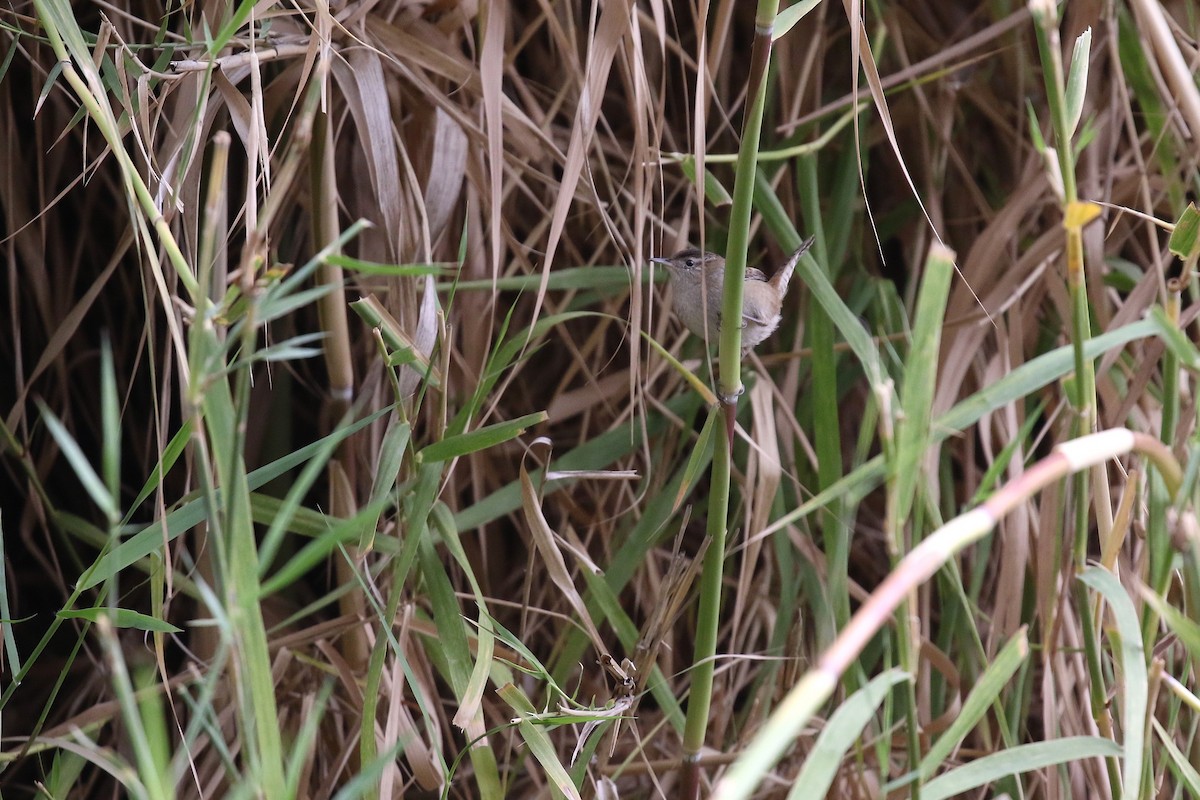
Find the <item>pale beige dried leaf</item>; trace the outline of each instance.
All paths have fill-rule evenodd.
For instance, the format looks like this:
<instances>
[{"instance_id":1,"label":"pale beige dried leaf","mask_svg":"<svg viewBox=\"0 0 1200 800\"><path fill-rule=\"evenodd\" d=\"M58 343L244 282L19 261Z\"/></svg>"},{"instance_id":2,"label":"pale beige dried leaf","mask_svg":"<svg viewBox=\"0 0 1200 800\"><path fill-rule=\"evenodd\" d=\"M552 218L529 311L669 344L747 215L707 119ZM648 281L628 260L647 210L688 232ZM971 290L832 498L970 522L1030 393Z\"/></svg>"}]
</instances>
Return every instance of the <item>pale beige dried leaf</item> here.
<instances>
[{"instance_id":1,"label":"pale beige dried leaf","mask_svg":"<svg viewBox=\"0 0 1200 800\"><path fill-rule=\"evenodd\" d=\"M862 16L861 0L842 0L851 26L851 37L852 57L855 63L861 64L871 95L888 140L909 186L912 196L918 203L934 235L940 243L943 239L930 217L914 180L910 172L896 135L883 87ZM854 120L855 138L859 140L860 132L859 120L856 115ZM866 196L865 174L860 168L860 183ZM858 70L853 71L853 80L856 94L859 76ZM874 230L874 218L871 214L872 224Z\"/></svg>"},{"instance_id":2,"label":"pale beige dried leaf","mask_svg":"<svg viewBox=\"0 0 1200 800\"><path fill-rule=\"evenodd\" d=\"M252 146L253 130L253 112L249 102L238 88L222 72L218 71L213 74L213 83L219 92L232 125L244 152L253 152Z\"/></svg>"},{"instance_id":3,"label":"pale beige dried leaf","mask_svg":"<svg viewBox=\"0 0 1200 800\"><path fill-rule=\"evenodd\" d=\"M540 560L534 563L534 567L542 569L578 618L597 653L603 654L609 652L576 587L559 549L558 538L545 518L538 493L523 462L520 469L521 500L526 524Z\"/></svg>"},{"instance_id":4,"label":"pale beige dried leaf","mask_svg":"<svg viewBox=\"0 0 1200 800\"><path fill-rule=\"evenodd\" d=\"M541 280L534 300L533 317L537 317L544 302L549 276L565 225L567 214L571 207L577 184L583 171L586 155L594 134L597 119L601 111L601 102L618 44L628 31L631 20L628 11L622 3L608 3L603 9L587 60L586 77L581 92L561 181L562 188L554 205L541 273Z\"/></svg>"},{"instance_id":5,"label":"pale beige dried leaf","mask_svg":"<svg viewBox=\"0 0 1200 800\"><path fill-rule=\"evenodd\" d=\"M610 403L622 396L627 387L630 378L627 370L621 370L593 381L589 380L580 388L556 392L546 409L550 421L560 422L591 410L598 406Z\"/></svg>"},{"instance_id":6,"label":"pale beige dried leaf","mask_svg":"<svg viewBox=\"0 0 1200 800\"><path fill-rule=\"evenodd\" d=\"M1194 61L1189 65L1172 33L1165 10L1160 2L1148 0L1134 0L1130 3L1142 35L1147 39L1171 90L1162 95L1164 99L1174 100L1188 130L1184 133L1194 139L1200 136L1200 91L1196 86Z\"/></svg>"},{"instance_id":7,"label":"pale beige dried leaf","mask_svg":"<svg viewBox=\"0 0 1200 800\"><path fill-rule=\"evenodd\" d=\"M375 21L367 33L383 52L403 54L403 60L396 63L397 69L417 86L425 96L438 103L466 131L483 135L474 123L457 105L447 102L440 83L432 82L426 72L448 80L459 91L478 96L482 93L481 80L476 67L452 48L445 46L445 39L436 28L418 24L406 29L381 21ZM546 133L506 96L501 100L509 136L505 143L518 149L522 158L533 160L550 153L562 158L559 149Z\"/></svg>"},{"instance_id":8,"label":"pale beige dried leaf","mask_svg":"<svg viewBox=\"0 0 1200 800\"><path fill-rule=\"evenodd\" d=\"M488 4L484 10L483 39L479 70L481 76L485 132L487 141L488 187L490 194L489 210L490 270L493 276L499 276L502 246L501 227L503 184L503 156L504 148L501 103L503 95L501 81L504 71L505 12L498 4Z\"/></svg>"},{"instance_id":9,"label":"pale beige dried leaf","mask_svg":"<svg viewBox=\"0 0 1200 800\"><path fill-rule=\"evenodd\" d=\"M401 332L404 336L412 341L412 346L421 357L424 364L428 364L436 341L438 326L439 303L433 277L426 275L416 327L411 333ZM421 379L421 373L406 365L400 370L399 383L401 396L407 397L414 392Z\"/></svg>"},{"instance_id":10,"label":"pale beige dried leaf","mask_svg":"<svg viewBox=\"0 0 1200 800\"><path fill-rule=\"evenodd\" d=\"M429 172L424 191L424 200L431 240L436 243L449 224L461 197L466 169L468 142L466 134L454 118L440 107L435 107L433 111L434 125L431 135L432 147L429 159Z\"/></svg>"},{"instance_id":11,"label":"pale beige dried leaf","mask_svg":"<svg viewBox=\"0 0 1200 800\"><path fill-rule=\"evenodd\" d=\"M332 62L334 78L342 91L355 122L368 170L371 188L379 210L379 223L385 234L386 246L391 258L398 261L403 216L400 168L393 128L391 103L379 54L366 48L355 48L348 55L348 65L337 58Z\"/></svg>"}]
</instances>

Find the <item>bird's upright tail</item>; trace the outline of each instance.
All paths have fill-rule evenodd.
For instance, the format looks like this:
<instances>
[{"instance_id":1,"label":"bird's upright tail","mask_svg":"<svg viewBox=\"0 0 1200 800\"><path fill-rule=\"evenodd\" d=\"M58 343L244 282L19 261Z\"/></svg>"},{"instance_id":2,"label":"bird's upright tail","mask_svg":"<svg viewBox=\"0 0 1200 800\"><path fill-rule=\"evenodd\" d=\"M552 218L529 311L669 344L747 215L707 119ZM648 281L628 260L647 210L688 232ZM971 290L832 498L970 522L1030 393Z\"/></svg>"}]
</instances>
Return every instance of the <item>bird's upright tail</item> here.
<instances>
[{"instance_id":1,"label":"bird's upright tail","mask_svg":"<svg viewBox=\"0 0 1200 800\"><path fill-rule=\"evenodd\" d=\"M812 247L816 237L810 237L802 243L800 247L794 252L782 268L777 272L772 281L777 283L779 296L783 297L786 292L792 276L795 267L800 257Z\"/></svg>"}]
</instances>

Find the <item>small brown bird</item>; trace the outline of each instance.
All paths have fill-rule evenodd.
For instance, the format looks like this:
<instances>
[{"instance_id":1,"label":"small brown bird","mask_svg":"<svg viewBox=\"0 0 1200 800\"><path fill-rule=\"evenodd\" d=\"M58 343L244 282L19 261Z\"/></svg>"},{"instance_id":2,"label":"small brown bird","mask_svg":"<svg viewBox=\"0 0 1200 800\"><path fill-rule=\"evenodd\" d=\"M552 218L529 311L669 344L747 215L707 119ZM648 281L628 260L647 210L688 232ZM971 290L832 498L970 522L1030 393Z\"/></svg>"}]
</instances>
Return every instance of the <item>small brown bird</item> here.
<instances>
[{"instance_id":1,"label":"small brown bird","mask_svg":"<svg viewBox=\"0 0 1200 800\"><path fill-rule=\"evenodd\" d=\"M721 255L694 249L685 249L668 259L656 258L650 259L669 268L673 290L673 309L685 326L694 334L716 340L720 332L725 260ZM769 279L761 270L747 266L743 293L742 338L743 354L747 353L773 333L781 321L781 305L798 259L812 246L814 239L809 237L792 255L781 269Z\"/></svg>"}]
</instances>

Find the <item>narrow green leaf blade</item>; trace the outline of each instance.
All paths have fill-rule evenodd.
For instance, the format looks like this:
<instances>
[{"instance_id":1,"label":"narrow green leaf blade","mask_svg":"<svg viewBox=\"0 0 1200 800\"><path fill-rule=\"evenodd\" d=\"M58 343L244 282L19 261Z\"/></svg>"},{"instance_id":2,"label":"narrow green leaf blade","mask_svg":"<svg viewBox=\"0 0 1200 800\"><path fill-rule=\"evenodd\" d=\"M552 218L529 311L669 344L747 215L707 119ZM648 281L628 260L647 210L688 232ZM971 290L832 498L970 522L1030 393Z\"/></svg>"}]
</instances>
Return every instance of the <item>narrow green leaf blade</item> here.
<instances>
[{"instance_id":1,"label":"narrow green leaf blade","mask_svg":"<svg viewBox=\"0 0 1200 800\"><path fill-rule=\"evenodd\" d=\"M582 800L581 795L559 760L558 754L544 727L529 721L527 717L536 713L532 704L520 689L511 684L498 688L497 693L518 715L515 720L520 734L530 752L542 767L549 779L562 794L573 800Z\"/></svg>"},{"instance_id":2,"label":"narrow green leaf blade","mask_svg":"<svg viewBox=\"0 0 1200 800\"><path fill-rule=\"evenodd\" d=\"M511 440L521 435L530 427L546 420L548 415L544 412L538 412L507 421L493 424L475 430L449 437L426 447L420 451L419 458L425 463L447 460L490 448Z\"/></svg>"},{"instance_id":3,"label":"narrow green leaf blade","mask_svg":"<svg viewBox=\"0 0 1200 800\"><path fill-rule=\"evenodd\" d=\"M1027 629L1022 628L1005 646L975 683L961 709L948 729L938 738L921 762L920 773L924 780L928 780L944 762L998 699L1004 687L1028 657L1029 649Z\"/></svg>"},{"instance_id":4,"label":"narrow green leaf blade","mask_svg":"<svg viewBox=\"0 0 1200 800\"><path fill-rule=\"evenodd\" d=\"M902 415L896 424L896 443L895 458L892 465L894 484L893 527L908 519L922 471L921 467L930 443L930 424L937 374L938 360L945 309L954 268L955 253L936 243L927 258L914 322L912 346L906 362L901 401Z\"/></svg>"},{"instance_id":5,"label":"narrow green leaf blade","mask_svg":"<svg viewBox=\"0 0 1200 800\"><path fill-rule=\"evenodd\" d=\"M1200 250L1200 213L1194 203L1189 203L1176 223L1168 241L1168 248L1173 254L1182 259L1186 259Z\"/></svg>"},{"instance_id":6,"label":"narrow green leaf blade","mask_svg":"<svg viewBox=\"0 0 1200 800\"><path fill-rule=\"evenodd\" d=\"M102 606L93 608L64 610L58 611L56 615L64 619L83 619L94 623L103 617L108 617L114 626L120 628L131 628L151 632L174 633L181 633L182 629L160 619L128 609L121 608L111 609Z\"/></svg>"},{"instance_id":7,"label":"narrow green leaf blade","mask_svg":"<svg viewBox=\"0 0 1200 800\"><path fill-rule=\"evenodd\" d=\"M117 503L73 437L62 423L44 403L37 401L46 427L73 469L88 494L109 520L118 518Z\"/></svg>"},{"instance_id":8,"label":"narrow green leaf blade","mask_svg":"<svg viewBox=\"0 0 1200 800\"><path fill-rule=\"evenodd\" d=\"M1077 39L1075 43L1067 82L1065 99L1067 104L1067 113L1068 129L1066 133L1068 139L1073 137L1081 117L1086 93L1091 39L1091 29L1087 28Z\"/></svg>"},{"instance_id":9,"label":"narrow green leaf blade","mask_svg":"<svg viewBox=\"0 0 1200 800\"><path fill-rule=\"evenodd\" d=\"M1138 614L1129 595L1116 576L1101 567L1094 566L1089 568L1078 578L1086 585L1103 595L1116 622L1115 632L1118 637L1123 688L1123 702L1121 706L1121 728L1124 733L1122 772L1125 798L1137 797L1141 782L1149 693L1149 682L1145 651Z\"/></svg>"},{"instance_id":10,"label":"narrow green leaf blade","mask_svg":"<svg viewBox=\"0 0 1200 800\"><path fill-rule=\"evenodd\" d=\"M842 759L859 738L881 703L893 687L909 679L906 673L898 669L892 669L880 675L845 700L829 718L799 773L788 795L788 800L825 797L841 765Z\"/></svg>"},{"instance_id":11,"label":"narrow green leaf blade","mask_svg":"<svg viewBox=\"0 0 1200 800\"><path fill-rule=\"evenodd\" d=\"M1017 746L983 757L961 767L956 768L926 784L921 791L922 800L945 800L988 785L1003 778L1062 764L1094 758L1116 757L1121 755L1121 748L1110 740L1099 737L1077 736Z\"/></svg>"}]
</instances>

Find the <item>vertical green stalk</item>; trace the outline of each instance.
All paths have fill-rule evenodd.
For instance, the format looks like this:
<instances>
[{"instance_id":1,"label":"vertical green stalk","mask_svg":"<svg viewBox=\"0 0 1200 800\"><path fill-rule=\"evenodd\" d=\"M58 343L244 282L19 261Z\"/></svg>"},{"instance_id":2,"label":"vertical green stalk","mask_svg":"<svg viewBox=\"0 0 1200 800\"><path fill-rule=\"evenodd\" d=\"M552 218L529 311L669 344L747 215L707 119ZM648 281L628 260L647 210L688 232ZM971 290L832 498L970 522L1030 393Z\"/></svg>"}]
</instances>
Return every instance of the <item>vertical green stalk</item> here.
<instances>
[{"instance_id":1,"label":"vertical green stalk","mask_svg":"<svg viewBox=\"0 0 1200 800\"><path fill-rule=\"evenodd\" d=\"M694 664L683 742L683 798L699 798L700 791L698 756L704 744L711 702L715 653L721 613L721 593L728 521L732 446L737 397L742 393L741 372L741 327L737 324L722 324L719 351L719 390L726 417L725 436L715 446L707 527L711 541L706 553L700 591ZM759 0L749 80L748 103L736 170L734 197L730 218L723 296L722 320L742 320L743 294L751 211L774 25L779 0Z\"/></svg>"},{"instance_id":2,"label":"vertical green stalk","mask_svg":"<svg viewBox=\"0 0 1200 800\"><path fill-rule=\"evenodd\" d=\"M1171 543L1166 519L1169 503L1163 483L1151 474L1148 478L1149 497L1147 525L1148 561L1147 572L1150 589L1160 596L1165 596L1171 579L1175 549ZM1162 357L1162 414L1159 438L1169 448L1175 440L1180 412L1180 397L1178 381L1180 368L1180 358L1173 348L1166 347ZM1168 281L1169 294L1165 310L1167 318L1173 327L1179 328L1182 284L1179 279ZM1148 649L1152 647L1160 618L1152 605L1146 605L1143 615L1143 639ZM1192 575L1192 569L1186 569L1184 575Z\"/></svg>"},{"instance_id":3,"label":"vertical green stalk","mask_svg":"<svg viewBox=\"0 0 1200 800\"><path fill-rule=\"evenodd\" d=\"M699 797L698 757L704 743L711 701L716 647L720 618L723 567L727 530L726 522L731 468L730 448L718 442L714 449L711 477L712 484L707 530L710 540L706 553L701 581L693 668L684 734L684 763L685 785L684 797ZM720 515L713 511L719 507Z\"/></svg>"},{"instance_id":4,"label":"vertical green stalk","mask_svg":"<svg viewBox=\"0 0 1200 800\"><path fill-rule=\"evenodd\" d=\"M1075 404L1083 434L1095 428L1095 383L1094 368L1083 352L1091 330L1083 260L1082 227L1096 216L1090 205L1082 206L1079 202L1077 183L1074 173L1075 155L1072 141L1086 84L1086 59L1091 37L1082 37L1077 44L1069 87L1062 62L1057 9L1053 0L1032 0L1030 7L1033 14L1054 136L1054 144L1063 195L1064 226L1066 230L1067 274L1071 305L1071 327L1076 369Z\"/></svg>"},{"instance_id":5,"label":"vertical green stalk","mask_svg":"<svg viewBox=\"0 0 1200 800\"><path fill-rule=\"evenodd\" d=\"M1091 36L1085 33L1076 43L1069 80L1063 68L1058 12L1055 0L1031 0L1030 7L1033 16L1054 136L1054 145L1061 182L1066 244L1066 266L1071 318L1071 338L1075 367L1074 393L1071 399L1077 415L1071 432L1074 437L1093 432L1097 425L1094 363L1083 352L1091 332L1082 241L1082 228L1099 214L1099 208L1093 204L1079 202L1075 173L1075 155L1072 140L1082 107L1083 94L1086 87L1087 54ZM1089 512L1092 485L1087 470L1074 475L1072 496L1075 568L1080 572L1086 567ZM1091 629L1084 634L1085 655L1089 673L1089 693L1094 720L1103 729L1105 722L1105 682L1098 633ZM1088 599L1087 587L1075 581L1071 590L1081 619L1087 619ZM1108 776L1114 795L1120 792L1118 772L1114 760L1107 759ZM1095 480L1094 486L1100 493L1101 505L1107 509L1107 480ZM1099 477L1103 477L1104 466L1099 466ZM1084 621L1084 628L1093 623Z\"/></svg>"},{"instance_id":6,"label":"vertical green stalk","mask_svg":"<svg viewBox=\"0 0 1200 800\"><path fill-rule=\"evenodd\" d=\"M817 492L827 489L843 477L842 444L837 379L838 358L835 349L834 323L824 306L814 298L808 304L805 323L812 352L812 380L813 438L817 456ZM819 644L827 647L850 619L849 580L848 575L850 532L846 523L846 504L840 497L821 511L820 520L826 563L827 592L833 619L818 619ZM806 217L815 227L824 225L819 210L820 189L818 183L815 154L797 160L798 177L806 206ZM818 259L831 281L834 273L828 259L828 237L819 236L817 246L823 250ZM853 686L857 677L852 672L847 682Z\"/></svg>"},{"instance_id":7,"label":"vertical green stalk","mask_svg":"<svg viewBox=\"0 0 1200 800\"><path fill-rule=\"evenodd\" d=\"M1072 66L1071 83L1069 88L1062 61L1057 9L1053 0L1032 0L1030 7L1033 14L1054 136L1054 148L1062 187L1068 285L1071 307L1071 335L1074 354L1076 379L1073 399L1079 419L1076 435L1092 432L1096 424L1095 379L1093 363L1085 357L1084 347L1091 334L1082 241L1082 227L1095 217L1098 210L1093 205L1079 203L1077 182L1074 174L1075 156L1072 141L1086 83L1086 54L1090 40L1081 37ZM1087 504L1086 484L1081 484L1082 495L1076 502Z\"/></svg>"},{"instance_id":8,"label":"vertical green stalk","mask_svg":"<svg viewBox=\"0 0 1200 800\"><path fill-rule=\"evenodd\" d=\"M1066 80L1061 54L1061 43L1058 27L1058 13L1054 0L1033 0L1029 5L1035 21L1035 31L1042 63L1048 106L1052 116L1052 123L1055 133L1055 144L1062 181L1064 200L1068 205L1078 199L1077 183L1074 174L1074 156L1071 143L1074 127L1068 107Z\"/></svg>"},{"instance_id":9,"label":"vertical green stalk","mask_svg":"<svg viewBox=\"0 0 1200 800\"><path fill-rule=\"evenodd\" d=\"M748 103L736 168L733 202L730 215L722 311L722 320L742 320L744 284L752 202L765 101L774 22L778 7L778 0L759 0L756 22L756 33L752 51ZM741 329L739 325L722 325L719 352L719 394L726 403L726 412L731 413L729 406L743 390L741 379Z\"/></svg>"}]
</instances>

